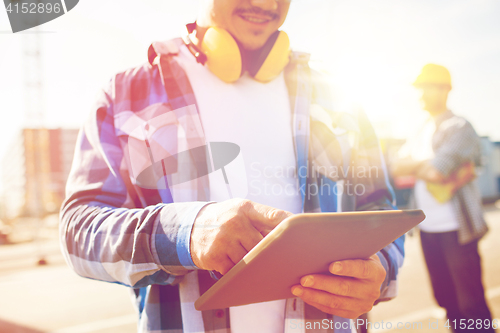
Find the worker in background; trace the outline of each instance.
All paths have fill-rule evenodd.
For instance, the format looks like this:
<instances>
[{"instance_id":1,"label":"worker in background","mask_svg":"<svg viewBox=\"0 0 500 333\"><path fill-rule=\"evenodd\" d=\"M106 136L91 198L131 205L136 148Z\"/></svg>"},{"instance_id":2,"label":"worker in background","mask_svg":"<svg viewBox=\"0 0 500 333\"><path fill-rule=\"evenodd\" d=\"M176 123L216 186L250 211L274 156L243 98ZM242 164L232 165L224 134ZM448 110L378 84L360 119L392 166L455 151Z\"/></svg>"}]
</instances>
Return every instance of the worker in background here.
<instances>
[{"instance_id":1,"label":"worker in background","mask_svg":"<svg viewBox=\"0 0 500 333\"><path fill-rule=\"evenodd\" d=\"M447 106L447 97L452 88L450 72L444 67L432 63L424 66L413 85L422 92L421 99L424 109L430 116L416 136L409 140L401 150L399 158L391 167L393 176L405 176L412 175L416 177L414 193L416 206L425 212L427 218L419 225L421 242L424 255L435 297L439 305L446 309L451 329L458 331L465 327L459 323L467 322L466 328L472 329L470 319L481 319L473 324L475 330L483 332L495 332L491 327L491 315L484 296L480 258L478 251L478 242L488 230L483 216L480 193L473 180L475 169L480 164L480 140L472 126L467 120L454 114Z\"/></svg>"}]
</instances>

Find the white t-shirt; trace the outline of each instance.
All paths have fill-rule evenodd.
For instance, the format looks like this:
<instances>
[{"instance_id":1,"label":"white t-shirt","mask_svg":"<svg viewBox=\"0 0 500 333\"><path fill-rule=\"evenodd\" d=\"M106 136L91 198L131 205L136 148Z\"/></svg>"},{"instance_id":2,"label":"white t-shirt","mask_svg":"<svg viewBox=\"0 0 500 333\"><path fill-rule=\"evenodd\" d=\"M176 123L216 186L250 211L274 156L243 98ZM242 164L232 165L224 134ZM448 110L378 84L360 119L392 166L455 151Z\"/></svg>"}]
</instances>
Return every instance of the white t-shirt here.
<instances>
[{"instance_id":1,"label":"white t-shirt","mask_svg":"<svg viewBox=\"0 0 500 333\"><path fill-rule=\"evenodd\" d=\"M246 74L234 83L226 83L219 79L206 67L198 63L184 45L180 49L179 61L186 72L196 97L202 124L207 142L228 142L237 144L241 148L239 156L224 168L230 186L226 185L222 171L217 170L209 175L210 187L210 200L220 202L233 197L246 198L259 203L300 214L302 207L296 174L296 162L292 132L291 109L283 73L271 82L265 83L258 82ZM254 332L284 332L285 300L269 302L230 308L231 331L235 333Z\"/></svg>"},{"instance_id":2,"label":"white t-shirt","mask_svg":"<svg viewBox=\"0 0 500 333\"><path fill-rule=\"evenodd\" d=\"M414 190L417 207L423 210L426 215L426 219L418 225L422 231L431 233L446 232L458 230L459 223L453 209L452 202L439 203L427 189L425 180L417 179ZM432 137L436 129L434 120L431 117L424 125L421 130L411 143L410 152L412 159L419 161L431 159L435 156L432 147Z\"/></svg>"}]
</instances>

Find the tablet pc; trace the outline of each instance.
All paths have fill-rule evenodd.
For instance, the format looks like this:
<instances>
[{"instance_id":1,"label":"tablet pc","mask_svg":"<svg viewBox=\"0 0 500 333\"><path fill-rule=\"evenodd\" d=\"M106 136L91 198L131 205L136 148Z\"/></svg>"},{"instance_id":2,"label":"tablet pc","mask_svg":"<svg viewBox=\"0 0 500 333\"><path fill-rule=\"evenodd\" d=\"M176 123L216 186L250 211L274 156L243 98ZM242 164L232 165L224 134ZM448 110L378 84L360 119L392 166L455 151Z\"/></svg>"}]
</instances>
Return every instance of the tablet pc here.
<instances>
[{"instance_id":1,"label":"tablet pc","mask_svg":"<svg viewBox=\"0 0 500 333\"><path fill-rule=\"evenodd\" d=\"M284 220L260 242L239 262L197 300L194 307L198 310L209 310L295 297L291 292L291 286L298 284L301 277L308 274L328 272L328 265L336 260L367 258L376 253L425 219L425 214L420 210L395 210L393 211L379 211L301 214L294 215Z\"/></svg>"}]
</instances>

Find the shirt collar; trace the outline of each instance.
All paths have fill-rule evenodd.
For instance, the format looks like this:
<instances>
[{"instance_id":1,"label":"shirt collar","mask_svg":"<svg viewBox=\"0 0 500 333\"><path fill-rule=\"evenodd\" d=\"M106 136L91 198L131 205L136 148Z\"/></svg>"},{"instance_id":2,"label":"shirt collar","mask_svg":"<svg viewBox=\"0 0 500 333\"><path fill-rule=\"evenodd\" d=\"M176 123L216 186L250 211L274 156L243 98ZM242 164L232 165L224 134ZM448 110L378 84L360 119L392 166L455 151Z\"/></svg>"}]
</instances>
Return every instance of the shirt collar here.
<instances>
[{"instance_id":1,"label":"shirt collar","mask_svg":"<svg viewBox=\"0 0 500 333\"><path fill-rule=\"evenodd\" d=\"M454 115L451 110L448 110L444 112L433 118L436 125L436 128L444 121L450 118Z\"/></svg>"}]
</instances>

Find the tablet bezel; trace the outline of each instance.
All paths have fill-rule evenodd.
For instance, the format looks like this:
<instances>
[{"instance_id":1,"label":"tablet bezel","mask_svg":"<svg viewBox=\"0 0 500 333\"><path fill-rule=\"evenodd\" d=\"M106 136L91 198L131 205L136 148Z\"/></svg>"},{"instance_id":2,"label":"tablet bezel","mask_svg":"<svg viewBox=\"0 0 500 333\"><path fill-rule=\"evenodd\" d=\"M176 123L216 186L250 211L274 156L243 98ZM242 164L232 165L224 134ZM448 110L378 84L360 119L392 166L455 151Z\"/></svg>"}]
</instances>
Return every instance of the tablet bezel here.
<instances>
[{"instance_id":1,"label":"tablet bezel","mask_svg":"<svg viewBox=\"0 0 500 333\"><path fill-rule=\"evenodd\" d=\"M296 214L284 220L225 275L203 294L195 303L196 310L208 310L295 297L291 294L290 287L298 283L302 276L315 273L328 273L328 265L334 261L346 259L367 258L376 253L425 219L424 213L420 210L394 210L390 211L376 211ZM299 251L298 246L303 247Z\"/></svg>"}]
</instances>

